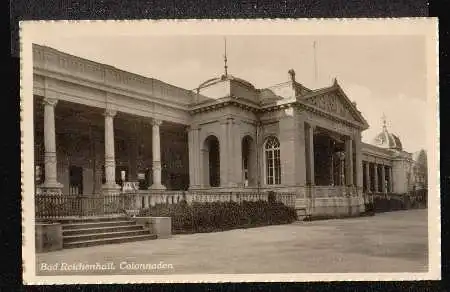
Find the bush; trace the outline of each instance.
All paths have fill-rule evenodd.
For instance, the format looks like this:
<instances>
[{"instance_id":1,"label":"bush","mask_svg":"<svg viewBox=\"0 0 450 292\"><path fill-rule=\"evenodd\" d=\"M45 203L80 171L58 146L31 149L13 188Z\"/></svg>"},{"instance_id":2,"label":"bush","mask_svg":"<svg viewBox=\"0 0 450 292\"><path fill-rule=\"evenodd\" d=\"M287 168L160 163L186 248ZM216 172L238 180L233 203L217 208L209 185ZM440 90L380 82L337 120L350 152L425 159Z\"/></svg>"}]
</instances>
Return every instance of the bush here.
<instances>
[{"instance_id":1,"label":"bush","mask_svg":"<svg viewBox=\"0 0 450 292\"><path fill-rule=\"evenodd\" d=\"M139 216L159 216L172 218L172 228L174 233L186 233L207 232L220 231L241 228L280 224L288 224L298 219L294 208L288 207L281 203L277 202L270 203L265 201L250 202L245 201L240 204L235 202L212 202L200 203L194 202L191 206L183 201L181 203L168 205L164 204L157 205L141 211Z\"/></svg>"}]
</instances>

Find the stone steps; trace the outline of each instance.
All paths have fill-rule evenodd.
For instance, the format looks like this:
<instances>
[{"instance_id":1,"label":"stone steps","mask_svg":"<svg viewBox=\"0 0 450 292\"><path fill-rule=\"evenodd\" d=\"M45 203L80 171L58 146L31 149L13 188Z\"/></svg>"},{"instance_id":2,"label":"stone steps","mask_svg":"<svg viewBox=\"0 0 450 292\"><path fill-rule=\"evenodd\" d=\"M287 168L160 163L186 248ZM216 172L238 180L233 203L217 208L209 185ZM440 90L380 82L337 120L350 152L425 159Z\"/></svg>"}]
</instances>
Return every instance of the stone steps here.
<instances>
[{"instance_id":1,"label":"stone steps","mask_svg":"<svg viewBox=\"0 0 450 292\"><path fill-rule=\"evenodd\" d=\"M63 247L66 248L70 248L85 247L99 245L111 244L120 243L131 242L135 241L150 240L156 239L158 237L154 234L148 234L144 235L140 235L124 237L118 237L99 239L82 241L78 241L67 243L63 243Z\"/></svg>"},{"instance_id":2,"label":"stone steps","mask_svg":"<svg viewBox=\"0 0 450 292\"><path fill-rule=\"evenodd\" d=\"M131 230L115 232L95 233L79 234L75 235L63 236L64 243L68 243L82 241L88 241L92 240L109 238L126 237L130 237L140 235L145 235L149 234L149 231L141 228L142 229L136 230Z\"/></svg>"},{"instance_id":3,"label":"stone steps","mask_svg":"<svg viewBox=\"0 0 450 292\"><path fill-rule=\"evenodd\" d=\"M125 220L121 219L119 222L119 220L115 220L98 222L83 222L77 223L63 224L63 228L64 230L68 230L86 228L109 227L132 225L133 225L137 224L133 221L131 220Z\"/></svg>"},{"instance_id":4,"label":"stone steps","mask_svg":"<svg viewBox=\"0 0 450 292\"><path fill-rule=\"evenodd\" d=\"M69 236L86 234L97 233L119 232L120 231L142 230L142 226L140 225L133 224L135 225L133 225L129 224L131 225L116 226L98 227L70 229L64 229L63 232L63 236Z\"/></svg>"},{"instance_id":5,"label":"stone steps","mask_svg":"<svg viewBox=\"0 0 450 292\"><path fill-rule=\"evenodd\" d=\"M63 237L63 248L71 248L82 247L135 241L156 239L158 237L155 234L151 234L149 230L142 225L137 224L134 220L123 217L117 217L115 218L73 218L61 220Z\"/></svg>"}]
</instances>

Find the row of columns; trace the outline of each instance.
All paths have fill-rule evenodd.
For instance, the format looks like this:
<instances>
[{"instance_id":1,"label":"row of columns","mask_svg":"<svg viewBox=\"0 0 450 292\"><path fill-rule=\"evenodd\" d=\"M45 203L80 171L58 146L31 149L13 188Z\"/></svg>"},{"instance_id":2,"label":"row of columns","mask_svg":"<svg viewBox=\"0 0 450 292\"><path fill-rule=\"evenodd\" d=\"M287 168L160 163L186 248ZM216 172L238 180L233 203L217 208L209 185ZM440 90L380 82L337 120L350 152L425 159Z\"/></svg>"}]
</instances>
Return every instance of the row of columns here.
<instances>
[{"instance_id":1,"label":"row of columns","mask_svg":"<svg viewBox=\"0 0 450 292\"><path fill-rule=\"evenodd\" d=\"M392 167L381 164L366 162L364 163L366 186L366 191L371 192L373 188L374 193L380 192L386 193L389 192L393 192L393 178ZM379 187L380 184L378 180L378 170L381 166L381 177L383 181L381 183L381 190ZM370 168L374 169L373 170L373 177L370 176ZM388 177L387 179L387 183L385 182L386 178L386 168Z\"/></svg>"},{"instance_id":2,"label":"row of columns","mask_svg":"<svg viewBox=\"0 0 450 292\"><path fill-rule=\"evenodd\" d=\"M57 162L56 145L55 122L55 109L58 99L44 98L44 144L45 152L44 156L45 166L45 180L41 188L61 192L62 186L57 179ZM106 109L104 114L105 120L105 138L104 142L105 146L105 183L103 187L104 192L116 192L120 188L115 181L116 176L115 173L116 168L115 159L114 118L118 112L111 109ZM160 130L161 120L152 119L152 155L153 185L149 188L161 190L166 188L161 184L161 159Z\"/></svg>"},{"instance_id":3,"label":"row of columns","mask_svg":"<svg viewBox=\"0 0 450 292\"><path fill-rule=\"evenodd\" d=\"M353 152L356 151L356 161L357 165L361 165L360 158L361 157L359 143L358 141L355 141L355 151L353 148L353 140L351 136L346 136L345 143L345 151L339 158L342 165L344 169L340 173L344 175L345 179L344 183L348 186L352 186L356 183L358 185L362 184L362 181L359 181L360 171L359 169L354 167L353 158ZM306 126L306 156L307 178L307 183L312 186L316 185L315 184L315 177L314 154L314 134L315 126L307 123ZM358 181L354 182L354 171L356 171L356 177ZM332 164L330 172L334 172Z\"/></svg>"}]
</instances>

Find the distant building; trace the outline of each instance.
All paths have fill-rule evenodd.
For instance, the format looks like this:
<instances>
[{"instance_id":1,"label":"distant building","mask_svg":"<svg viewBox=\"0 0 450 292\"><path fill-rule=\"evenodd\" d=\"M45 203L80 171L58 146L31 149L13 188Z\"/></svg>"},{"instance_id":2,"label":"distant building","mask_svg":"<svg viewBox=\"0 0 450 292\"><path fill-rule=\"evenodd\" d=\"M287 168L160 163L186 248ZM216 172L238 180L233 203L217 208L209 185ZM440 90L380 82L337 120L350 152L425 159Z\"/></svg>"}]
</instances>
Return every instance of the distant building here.
<instances>
[{"instance_id":1,"label":"distant building","mask_svg":"<svg viewBox=\"0 0 450 292\"><path fill-rule=\"evenodd\" d=\"M427 189L428 185L428 178L427 155L425 150L421 148L421 150L414 153L413 154L413 158L414 164L413 168L414 184L415 189L418 190Z\"/></svg>"},{"instance_id":2,"label":"distant building","mask_svg":"<svg viewBox=\"0 0 450 292\"><path fill-rule=\"evenodd\" d=\"M51 48L33 45L33 57L36 185L38 193L62 193L69 196L119 192L122 182L135 182L143 192L182 190L222 193L237 192L263 192L296 193L296 205L307 206L311 214L359 213L364 210L364 193L406 193L421 184L424 176L423 168L415 166L412 154L403 150L401 140L384 126L371 145L361 142L361 134L369 126L356 104L351 102L336 79L329 87L313 90L296 81L294 70L289 70L286 82L259 89L246 81L226 73L201 83L195 90L186 90L158 80L137 75L61 52Z\"/></svg>"}]
</instances>

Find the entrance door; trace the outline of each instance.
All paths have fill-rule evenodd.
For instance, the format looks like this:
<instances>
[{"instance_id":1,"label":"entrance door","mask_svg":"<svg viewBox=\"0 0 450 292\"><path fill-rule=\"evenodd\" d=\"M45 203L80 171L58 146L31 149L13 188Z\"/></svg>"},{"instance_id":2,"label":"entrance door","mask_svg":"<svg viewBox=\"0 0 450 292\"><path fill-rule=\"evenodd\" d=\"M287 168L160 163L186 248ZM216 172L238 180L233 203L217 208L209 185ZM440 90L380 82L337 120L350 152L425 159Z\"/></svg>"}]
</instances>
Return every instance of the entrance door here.
<instances>
[{"instance_id":1,"label":"entrance door","mask_svg":"<svg viewBox=\"0 0 450 292\"><path fill-rule=\"evenodd\" d=\"M72 195L79 195L83 194L83 171L82 167L76 166L70 166L69 169L69 194Z\"/></svg>"}]
</instances>

